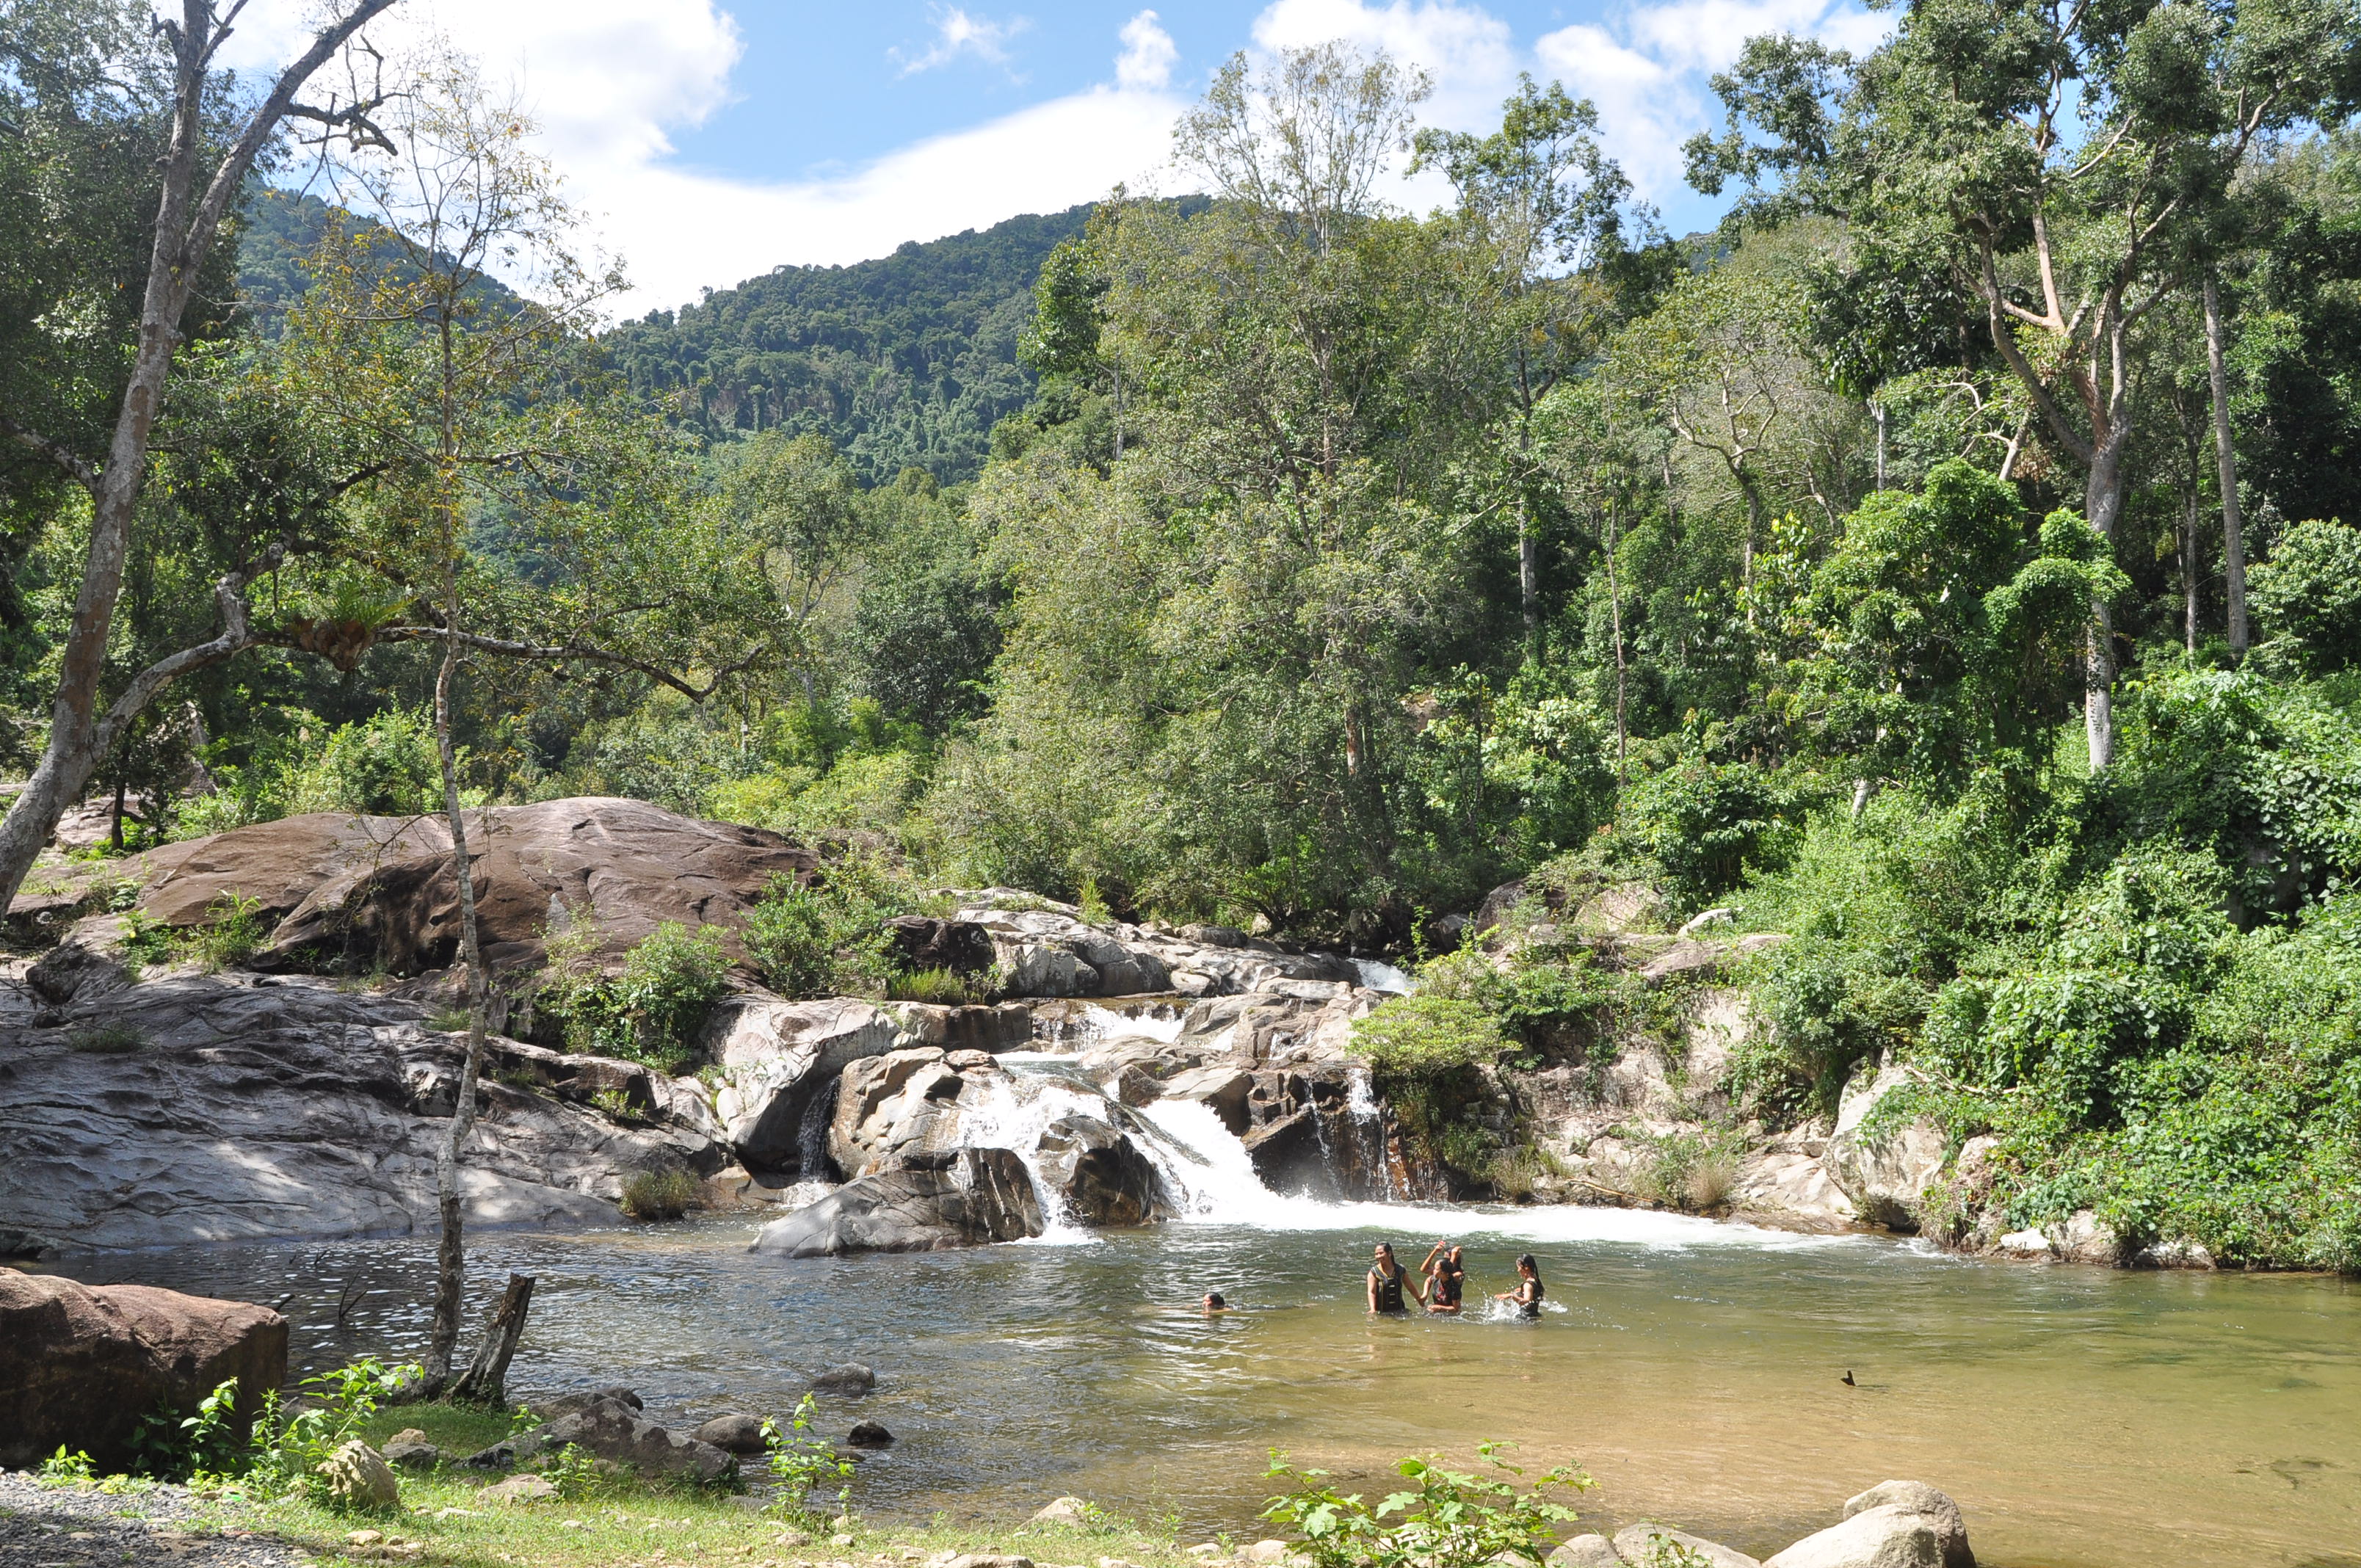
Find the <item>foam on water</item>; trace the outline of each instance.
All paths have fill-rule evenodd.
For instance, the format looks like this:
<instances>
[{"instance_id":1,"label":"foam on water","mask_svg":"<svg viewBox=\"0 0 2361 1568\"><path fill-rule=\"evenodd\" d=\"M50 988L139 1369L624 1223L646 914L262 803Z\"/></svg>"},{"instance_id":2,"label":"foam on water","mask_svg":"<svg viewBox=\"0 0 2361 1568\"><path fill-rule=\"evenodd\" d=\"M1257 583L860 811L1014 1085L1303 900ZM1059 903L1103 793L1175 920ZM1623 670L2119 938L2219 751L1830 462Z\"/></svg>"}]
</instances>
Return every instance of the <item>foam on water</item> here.
<instances>
[{"instance_id":1,"label":"foam on water","mask_svg":"<svg viewBox=\"0 0 2361 1568\"><path fill-rule=\"evenodd\" d=\"M1356 959L1352 960L1360 975L1360 983L1365 987L1382 992L1406 994L1415 991L1416 981L1404 971L1394 966L1378 960Z\"/></svg>"},{"instance_id":2,"label":"foam on water","mask_svg":"<svg viewBox=\"0 0 2361 1568\"><path fill-rule=\"evenodd\" d=\"M1240 1226L1273 1232L1385 1231L1406 1235L1467 1236L1481 1234L1526 1243L1607 1242L1667 1251L1713 1245L1780 1251L1863 1245L1857 1237L1806 1235L1664 1212L1584 1206L1455 1206L1400 1202L1336 1201L1274 1193L1261 1181L1242 1142L1202 1102L1165 1099L1138 1109L1136 1115L1161 1135L1146 1141L1180 1212L1175 1217L1181 1223Z\"/></svg>"},{"instance_id":3,"label":"foam on water","mask_svg":"<svg viewBox=\"0 0 2361 1568\"><path fill-rule=\"evenodd\" d=\"M1045 1229L1031 1245L1079 1245L1097 1243L1097 1234L1075 1221L1060 1192L1041 1177L1038 1148L1048 1127L1063 1116L1077 1114L1104 1120L1108 1107L1104 1095L1055 1073L1030 1073L1023 1075L992 1075L979 1086L972 1100L961 1096L961 1141L970 1147L1010 1149L1017 1153L1026 1168L1042 1213Z\"/></svg>"},{"instance_id":4,"label":"foam on water","mask_svg":"<svg viewBox=\"0 0 2361 1568\"><path fill-rule=\"evenodd\" d=\"M1082 1015L1084 1023L1100 1039L1125 1036L1147 1037L1169 1044L1178 1039L1185 1019L1178 1014L1170 1017L1156 1017L1145 1014L1125 1014L1094 1003L1084 1006Z\"/></svg>"}]
</instances>

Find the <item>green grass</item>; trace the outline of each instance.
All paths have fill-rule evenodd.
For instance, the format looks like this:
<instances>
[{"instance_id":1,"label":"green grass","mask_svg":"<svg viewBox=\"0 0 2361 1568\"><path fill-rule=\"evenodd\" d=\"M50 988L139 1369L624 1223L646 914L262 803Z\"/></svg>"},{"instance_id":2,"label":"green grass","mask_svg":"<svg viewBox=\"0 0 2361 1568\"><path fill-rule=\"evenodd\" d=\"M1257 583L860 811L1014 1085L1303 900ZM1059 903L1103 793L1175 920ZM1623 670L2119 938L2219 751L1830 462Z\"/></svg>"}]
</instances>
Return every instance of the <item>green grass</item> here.
<instances>
[{"instance_id":1,"label":"green grass","mask_svg":"<svg viewBox=\"0 0 2361 1568\"><path fill-rule=\"evenodd\" d=\"M978 1523L853 1520L849 1545L832 1543L836 1524L806 1525L799 1542L790 1522L751 1511L730 1496L653 1486L626 1478L600 1481L589 1495L518 1507L486 1503L479 1493L504 1475L465 1470L457 1460L508 1435L512 1422L504 1413L418 1405L382 1409L365 1424L368 1441L381 1445L404 1428L418 1428L449 1457L431 1475L401 1471L402 1511L399 1516L343 1515L306 1500L268 1500L225 1493L210 1522L221 1527L259 1529L314 1552L327 1563L398 1561L459 1568L620 1568L658 1561L671 1564L773 1563L782 1568L839 1562L914 1563L939 1552L1004 1552L1021 1553L1042 1564L1091 1564L1110 1556L1148 1568L1197 1568L1171 1535L1111 1518L1098 1528ZM389 1541L417 1542L422 1553L385 1555L382 1542L354 1547L348 1537L357 1530L376 1530ZM1045 1484L1041 1503L1058 1494Z\"/></svg>"}]
</instances>

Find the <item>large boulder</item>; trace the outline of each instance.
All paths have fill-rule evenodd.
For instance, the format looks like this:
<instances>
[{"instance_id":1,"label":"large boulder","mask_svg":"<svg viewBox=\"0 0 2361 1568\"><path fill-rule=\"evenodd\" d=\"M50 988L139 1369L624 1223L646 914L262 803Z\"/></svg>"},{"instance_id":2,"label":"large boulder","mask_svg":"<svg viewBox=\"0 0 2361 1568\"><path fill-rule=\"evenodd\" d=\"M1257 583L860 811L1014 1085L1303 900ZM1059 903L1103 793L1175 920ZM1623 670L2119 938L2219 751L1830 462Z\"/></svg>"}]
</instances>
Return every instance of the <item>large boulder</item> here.
<instances>
[{"instance_id":1,"label":"large boulder","mask_svg":"<svg viewBox=\"0 0 2361 1568\"><path fill-rule=\"evenodd\" d=\"M871 1251L927 1251L1020 1239L1042 1234L1041 1208L1022 1159L1007 1149L962 1149L929 1156L924 1167L906 1167L854 1180L803 1210L764 1226L751 1250L791 1258Z\"/></svg>"},{"instance_id":2,"label":"large boulder","mask_svg":"<svg viewBox=\"0 0 2361 1568\"><path fill-rule=\"evenodd\" d=\"M896 916L886 923L887 931L905 967L916 970L937 969L965 974L990 970L996 959L990 931L972 922L919 916Z\"/></svg>"},{"instance_id":3,"label":"large boulder","mask_svg":"<svg viewBox=\"0 0 2361 1568\"><path fill-rule=\"evenodd\" d=\"M1240 1069L1216 1065L1180 1071L1165 1080L1160 1087L1163 1098L1191 1101L1206 1105L1233 1135L1243 1136L1250 1127L1252 1119L1249 1102L1255 1085L1251 1075Z\"/></svg>"},{"instance_id":4,"label":"large boulder","mask_svg":"<svg viewBox=\"0 0 2361 1568\"><path fill-rule=\"evenodd\" d=\"M1943 1545L1934 1525L1922 1516L1896 1508L1872 1508L1797 1542L1766 1561L1763 1568L1944 1568Z\"/></svg>"},{"instance_id":5,"label":"large boulder","mask_svg":"<svg viewBox=\"0 0 2361 1568\"><path fill-rule=\"evenodd\" d=\"M179 974L135 984L99 983L104 969L92 965L67 1001L46 1011L0 987L0 1036L10 1047L0 1063L0 1252L37 1253L292 1237L419 1234L436 1226L435 1170L464 1058L465 1036L425 1028L417 1005L305 977ZM558 1091L518 1087L489 1077L479 1084L482 1110L462 1153L462 1201L468 1227L615 1224L621 1184L640 1170L719 1168L719 1152L705 1135L665 1124L627 1125Z\"/></svg>"},{"instance_id":6,"label":"large boulder","mask_svg":"<svg viewBox=\"0 0 2361 1568\"><path fill-rule=\"evenodd\" d=\"M704 1044L723 1075L713 1102L727 1138L750 1170L792 1171L809 1179L825 1176L832 1089L849 1066L890 1052L901 1033L895 1017L877 1006L847 998L796 1003L734 996L715 1006L708 1021Z\"/></svg>"},{"instance_id":7,"label":"large boulder","mask_svg":"<svg viewBox=\"0 0 2361 1568\"><path fill-rule=\"evenodd\" d=\"M826 1143L829 1157L846 1179L854 1179L897 1167L912 1157L956 1148L960 1124L958 1102L969 1080L940 1048L919 1047L893 1051L853 1063L842 1072Z\"/></svg>"},{"instance_id":8,"label":"large boulder","mask_svg":"<svg viewBox=\"0 0 2361 1568\"><path fill-rule=\"evenodd\" d=\"M0 1467L28 1468L61 1447L88 1452L102 1470L124 1470L133 1459L132 1436L143 1418L163 1408L192 1414L200 1401L225 1381L238 1383L233 1422L242 1436L265 1398L286 1380L289 1328L285 1318L267 1308L132 1285L89 1287L69 1279L0 1269L0 1387L7 1390L0 1412Z\"/></svg>"},{"instance_id":9,"label":"large boulder","mask_svg":"<svg viewBox=\"0 0 2361 1568\"><path fill-rule=\"evenodd\" d=\"M1880 1508L1889 1508L1927 1519L1941 1544L1943 1568L1976 1568L1962 1511L1949 1496L1921 1482L1890 1479L1848 1499L1843 1511L1846 1520Z\"/></svg>"},{"instance_id":10,"label":"large boulder","mask_svg":"<svg viewBox=\"0 0 2361 1568\"><path fill-rule=\"evenodd\" d=\"M1652 1523L1642 1523L1625 1528L1613 1538L1613 1547L1625 1563L1654 1568L1658 1563L1680 1560L1668 1555L1657 1544L1660 1541L1674 1543L1710 1568L1763 1568L1756 1560L1724 1545L1671 1528Z\"/></svg>"},{"instance_id":11,"label":"large boulder","mask_svg":"<svg viewBox=\"0 0 2361 1568\"><path fill-rule=\"evenodd\" d=\"M1947 1146L1943 1133L1932 1119L1922 1115L1897 1125L1872 1131L1865 1124L1883 1098L1916 1079L1910 1069L1896 1064L1869 1075L1857 1074L1841 1097L1836 1125L1821 1157L1824 1168L1864 1220L1913 1234L1923 1224L1927 1197L1943 1174Z\"/></svg>"},{"instance_id":12,"label":"large boulder","mask_svg":"<svg viewBox=\"0 0 2361 1568\"><path fill-rule=\"evenodd\" d=\"M1040 1178L1061 1197L1068 1212L1077 1222L1094 1226L1147 1224L1170 1212L1157 1170L1130 1136L1101 1120L1082 1114L1070 1114L1055 1120L1045 1129L1038 1147Z\"/></svg>"},{"instance_id":13,"label":"large boulder","mask_svg":"<svg viewBox=\"0 0 2361 1568\"><path fill-rule=\"evenodd\" d=\"M664 922L722 926L734 956L739 918L776 876L807 876L818 862L813 853L763 829L694 820L640 801L588 796L470 813L468 826L480 931L489 965L502 971L538 965L545 933L554 927L588 930L593 956L614 960ZM258 964L312 968L333 957L350 966L407 976L450 966L459 948L458 912L447 828L439 817L379 817L314 814L247 827L128 858L121 872L142 883L141 909L162 925L185 926L217 920L230 895L252 901L273 927Z\"/></svg>"}]
</instances>

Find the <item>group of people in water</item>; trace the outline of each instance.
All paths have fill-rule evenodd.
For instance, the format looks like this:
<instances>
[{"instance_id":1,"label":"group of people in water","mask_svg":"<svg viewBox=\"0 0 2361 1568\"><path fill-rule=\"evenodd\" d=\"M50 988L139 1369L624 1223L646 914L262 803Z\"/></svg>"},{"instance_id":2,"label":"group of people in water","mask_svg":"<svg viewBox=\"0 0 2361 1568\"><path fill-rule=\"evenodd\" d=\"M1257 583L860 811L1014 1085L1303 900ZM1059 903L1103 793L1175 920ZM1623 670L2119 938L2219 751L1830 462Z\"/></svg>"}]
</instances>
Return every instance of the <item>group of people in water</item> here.
<instances>
[{"instance_id":1,"label":"group of people in water","mask_svg":"<svg viewBox=\"0 0 2361 1568\"><path fill-rule=\"evenodd\" d=\"M1415 1279L1399 1262L1390 1243L1378 1242L1373 1250L1373 1265L1366 1278L1368 1310L1372 1314L1402 1315L1409 1311L1409 1302L1415 1299L1430 1315L1461 1314L1466 1272L1462 1247L1438 1240L1422 1263ZM1492 1299L1512 1303L1521 1317L1538 1318L1546 1293L1533 1255L1524 1254L1516 1260L1518 1282L1510 1290L1495 1293Z\"/></svg>"},{"instance_id":2,"label":"group of people in water","mask_svg":"<svg viewBox=\"0 0 2361 1568\"><path fill-rule=\"evenodd\" d=\"M1372 1266L1366 1278L1368 1311L1380 1315L1407 1316L1413 1299L1430 1315L1460 1315L1466 1273L1462 1247L1438 1239L1422 1264L1415 1278L1399 1263L1390 1242L1375 1244ZM1494 1294L1493 1299L1512 1303L1520 1317L1539 1318L1546 1292L1533 1255L1524 1254L1516 1260L1518 1281L1512 1289ZM1213 1291L1202 1299L1203 1310L1210 1315L1232 1310L1222 1293Z\"/></svg>"}]
</instances>

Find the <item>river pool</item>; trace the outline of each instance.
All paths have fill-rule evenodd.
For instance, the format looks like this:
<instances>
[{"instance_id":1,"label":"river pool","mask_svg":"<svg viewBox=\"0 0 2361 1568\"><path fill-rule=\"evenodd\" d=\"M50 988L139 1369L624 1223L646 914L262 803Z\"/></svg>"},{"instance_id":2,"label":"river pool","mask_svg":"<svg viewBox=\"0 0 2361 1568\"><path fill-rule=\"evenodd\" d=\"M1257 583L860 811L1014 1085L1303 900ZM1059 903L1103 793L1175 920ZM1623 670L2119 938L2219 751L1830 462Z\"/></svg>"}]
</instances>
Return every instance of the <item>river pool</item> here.
<instances>
[{"instance_id":1,"label":"river pool","mask_svg":"<svg viewBox=\"0 0 2361 1568\"><path fill-rule=\"evenodd\" d=\"M1834 1521L1845 1497L1889 1475L1927 1480L1960 1499L1981 1562L2004 1568L2361 1568L2361 1289L2319 1277L2132 1273L1959 1261L1892 1239L1799 1237L1673 1216L1601 1209L1466 1211L1264 1199L1248 1209L1140 1231L942 1254L784 1261L746 1252L756 1225L737 1216L587 1234L486 1234L471 1247L472 1292L487 1304L510 1268L540 1281L511 1387L554 1391L617 1380L639 1389L660 1419L789 1408L813 1372L851 1359L879 1370L873 1397L829 1409L829 1430L879 1419L901 1440L862 1467L856 1498L872 1514L1012 1517L1067 1492L1145 1519L1176 1515L1190 1539L1221 1529L1253 1537L1266 1449L1370 1481L1392 1456L1511 1438L1528 1463L1579 1462L1599 1481L1582 1507L1605 1527L1656 1516L1761 1554ZM299 1364L316 1368L365 1353L410 1359L423 1343L432 1243L399 1241L164 1251L63 1266L90 1281L138 1280L287 1305ZM1372 1239L1391 1238L1415 1256L1445 1228L1467 1241L1470 1291L1508 1288L1516 1253L1536 1253L1552 1295L1541 1321L1370 1321L1362 1310L1361 1275ZM1190 1309L1205 1289L1222 1289L1244 1310L1211 1321Z\"/></svg>"}]
</instances>

